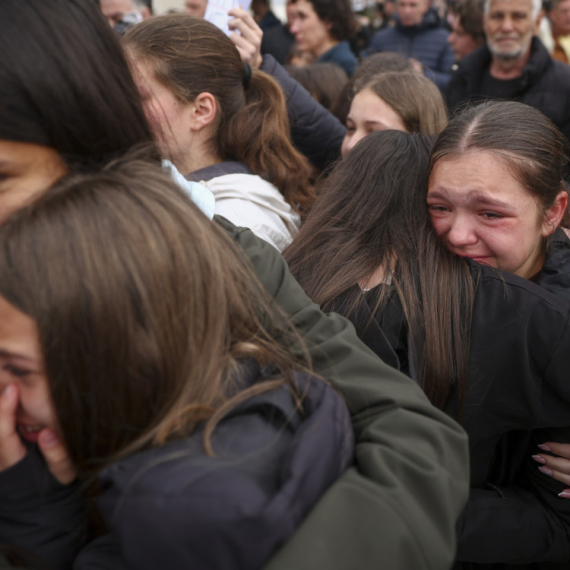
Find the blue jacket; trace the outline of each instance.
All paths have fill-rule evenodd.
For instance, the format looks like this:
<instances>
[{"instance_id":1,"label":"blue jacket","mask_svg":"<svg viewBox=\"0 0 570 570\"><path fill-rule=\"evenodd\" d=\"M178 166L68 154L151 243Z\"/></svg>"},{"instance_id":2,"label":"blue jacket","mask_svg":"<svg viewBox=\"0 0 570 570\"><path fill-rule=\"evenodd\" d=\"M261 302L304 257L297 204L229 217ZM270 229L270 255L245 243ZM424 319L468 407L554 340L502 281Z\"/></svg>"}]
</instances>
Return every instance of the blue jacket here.
<instances>
[{"instance_id":1,"label":"blue jacket","mask_svg":"<svg viewBox=\"0 0 570 570\"><path fill-rule=\"evenodd\" d=\"M441 27L439 18L433 9L428 11L419 25L405 27L396 19L396 25L379 31L375 34L365 55L369 55L376 52L386 51L398 53L406 58L413 58L419 61L424 67L424 75L434 81L443 92L451 76L451 68L455 60L453 50L447 40L449 32Z\"/></svg>"},{"instance_id":2,"label":"blue jacket","mask_svg":"<svg viewBox=\"0 0 570 570\"><path fill-rule=\"evenodd\" d=\"M341 67L350 77L354 74L357 64L357 59L351 49L348 41L341 41L332 48L323 54L317 61L321 63L333 63Z\"/></svg>"}]
</instances>

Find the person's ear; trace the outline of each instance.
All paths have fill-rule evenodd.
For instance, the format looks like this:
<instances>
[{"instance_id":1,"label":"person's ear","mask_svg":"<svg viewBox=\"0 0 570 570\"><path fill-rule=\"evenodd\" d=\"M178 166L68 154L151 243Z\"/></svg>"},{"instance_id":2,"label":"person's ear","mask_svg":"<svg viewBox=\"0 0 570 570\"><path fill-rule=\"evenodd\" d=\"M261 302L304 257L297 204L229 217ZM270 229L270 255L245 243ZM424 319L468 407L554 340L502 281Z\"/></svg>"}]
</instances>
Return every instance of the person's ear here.
<instances>
[{"instance_id":1,"label":"person's ear","mask_svg":"<svg viewBox=\"0 0 570 570\"><path fill-rule=\"evenodd\" d=\"M560 224L565 213L568 203L568 193L565 191L561 191L557 194L554 204L546 211L546 218L542 225L542 236L546 237L552 234Z\"/></svg>"},{"instance_id":2,"label":"person's ear","mask_svg":"<svg viewBox=\"0 0 570 570\"><path fill-rule=\"evenodd\" d=\"M210 93L204 92L199 94L191 104L190 115L191 113L190 122L191 130L196 131L200 131L205 127L213 123L216 117L217 109L217 103L215 97Z\"/></svg>"}]
</instances>

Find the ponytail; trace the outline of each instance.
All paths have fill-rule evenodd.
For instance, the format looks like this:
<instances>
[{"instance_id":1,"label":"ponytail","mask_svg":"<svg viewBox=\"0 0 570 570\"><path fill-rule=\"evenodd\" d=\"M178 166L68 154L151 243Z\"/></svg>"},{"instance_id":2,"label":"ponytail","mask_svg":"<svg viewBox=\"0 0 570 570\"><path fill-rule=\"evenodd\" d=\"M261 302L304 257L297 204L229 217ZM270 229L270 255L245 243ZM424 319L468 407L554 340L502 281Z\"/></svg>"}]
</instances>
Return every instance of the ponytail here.
<instances>
[{"instance_id":1,"label":"ponytail","mask_svg":"<svg viewBox=\"0 0 570 570\"><path fill-rule=\"evenodd\" d=\"M306 158L295 149L289 138L290 129L284 96L279 85L268 75L260 71L253 71L249 84L246 90L246 104L229 118L225 128L220 129L218 136L218 152L224 160L237 160L247 165L251 171L267 179L279 189L288 203L296 210L307 210L314 200L313 189L309 181L311 174L311 168Z\"/></svg>"},{"instance_id":2,"label":"ponytail","mask_svg":"<svg viewBox=\"0 0 570 570\"><path fill-rule=\"evenodd\" d=\"M176 14L152 18L132 28L124 38L126 46L133 56L152 63L157 80L172 91L183 102L193 102L200 93L208 92L215 97L217 104L217 132L212 141L215 152L222 161L234 160L242 162L253 172L274 184L294 210L307 210L313 201L313 190L310 180L312 172L308 160L295 149L290 140L290 132L285 99L280 87L272 78L260 71L254 71L242 63L238 50L223 32L207 21L187 15Z\"/></svg>"}]
</instances>

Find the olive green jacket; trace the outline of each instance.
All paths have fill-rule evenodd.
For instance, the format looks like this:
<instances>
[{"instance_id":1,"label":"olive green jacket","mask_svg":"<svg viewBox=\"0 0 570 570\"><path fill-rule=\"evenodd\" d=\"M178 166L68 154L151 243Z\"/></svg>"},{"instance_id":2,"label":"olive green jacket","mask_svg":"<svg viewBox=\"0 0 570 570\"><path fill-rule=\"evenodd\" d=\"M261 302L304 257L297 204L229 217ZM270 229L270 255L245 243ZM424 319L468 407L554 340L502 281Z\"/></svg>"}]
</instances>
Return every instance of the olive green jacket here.
<instances>
[{"instance_id":1,"label":"olive green jacket","mask_svg":"<svg viewBox=\"0 0 570 570\"><path fill-rule=\"evenodd\" d=\"M266 566L266 570L364 570L368 568L376 570L444 570L452 566L455 553L455 524L468 498L469 486L469 467L467 438L462 428L446 415L431 405L422 391L412 380L385 364L359 340L351 323L337 314L325 314L309 299L289 272L284 258L271 246L258 238L249 230L235 227L224 219L214 218L244 250L261 282L289 317L308 343L315 371L328 380L344 397L351 414L356 442L356 465L348 470L328 491L292 538Z\"/></svg>"}]
</instances>

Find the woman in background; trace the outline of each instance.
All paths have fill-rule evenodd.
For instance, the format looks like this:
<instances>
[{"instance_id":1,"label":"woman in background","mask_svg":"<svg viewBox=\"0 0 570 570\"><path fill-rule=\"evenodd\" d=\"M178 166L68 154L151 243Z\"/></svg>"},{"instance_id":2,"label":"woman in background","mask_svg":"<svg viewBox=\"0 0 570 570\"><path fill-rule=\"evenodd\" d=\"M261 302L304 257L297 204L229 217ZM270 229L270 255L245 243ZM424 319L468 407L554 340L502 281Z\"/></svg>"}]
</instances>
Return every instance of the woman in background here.
<instances>
[{"instance_id":1,"label":"woman in background","mask_svg":"<svg viewBox=\"0 0 570 570\"><path fill-rule=\"evenodd\" d=\"M147 116L164 157L170 159L182 174L207 186L216 197L216 213L222 215L237 225L250 228L254 233L279 249L283 248L296 233L300 224L300 213L312 204L313 192L309 181L310 171L308 163L291 145L284 97L278 85L268 76L243 65L237 50L230 40L211 23L187 15L171 15L151 19L133 28L125 37L125 44Z\"/></svg>"}]
</instances>

